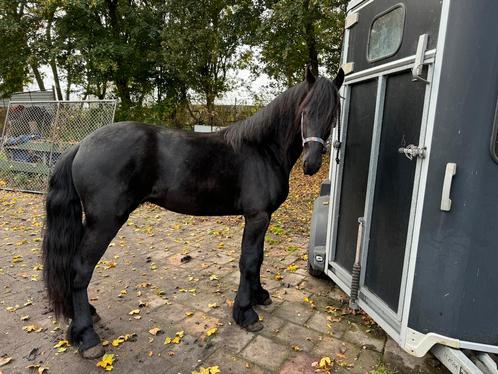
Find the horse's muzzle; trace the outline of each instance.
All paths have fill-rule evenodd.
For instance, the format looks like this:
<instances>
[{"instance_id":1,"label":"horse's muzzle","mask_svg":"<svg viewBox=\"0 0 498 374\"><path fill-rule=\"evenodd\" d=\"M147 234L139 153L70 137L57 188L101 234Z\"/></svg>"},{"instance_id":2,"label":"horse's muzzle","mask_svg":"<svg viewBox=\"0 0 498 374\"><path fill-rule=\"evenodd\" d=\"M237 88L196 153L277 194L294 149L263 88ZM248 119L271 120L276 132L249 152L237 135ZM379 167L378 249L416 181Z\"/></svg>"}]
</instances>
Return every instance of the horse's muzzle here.
<instances>
[{"instance_id":1,"label":"horse's muzzle","mask_svg":"<svg viewBox=\"0 0 498 374\"><path fill-rule=\"evenodd\" d=\"M306 159L303 163L303 171L305 175L309 175L310 176L315 174L320 169L322 161L321 158L317 158L319 159L313 161L307 160Z\"/></svg>"}]
</instances>

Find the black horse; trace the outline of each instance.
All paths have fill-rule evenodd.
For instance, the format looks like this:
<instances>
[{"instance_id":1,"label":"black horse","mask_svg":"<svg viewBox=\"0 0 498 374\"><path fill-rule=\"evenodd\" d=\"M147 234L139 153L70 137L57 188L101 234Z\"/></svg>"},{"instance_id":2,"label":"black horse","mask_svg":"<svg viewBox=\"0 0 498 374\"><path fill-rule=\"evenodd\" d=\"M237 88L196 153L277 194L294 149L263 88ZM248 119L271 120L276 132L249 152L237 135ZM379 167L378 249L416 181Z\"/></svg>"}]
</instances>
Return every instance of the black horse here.
<instances>
[{"instance_id":1,"label":"black horse","mask_svg":"<svg viewBox=\"0 0 498 374\"><path fill-rule=\"evenodd\" d=\"M316 79L308 68L305 81L289 89L249 119L212 134L195 134L132 122L109 125L97 130L63 156L56 166L50 181L46 204L46 229L43 242L44 274L49 298L55 314L72 319L67 336L86 358L97 357L103 353L99 337L93 327L93 319L96 315L95 308L88 303L87 288L95 267L110 243L131 212L144 202L150 202L175 212L194 215L244 215L245 221L240 262L240 282L233 308L233 317L236 323L250 331L259 331L263 326L252 306L258 304L271 304L270 294L260 284L260 270L263 259L264 238L273 212L284 202L288 194L290 171L304 150L303 169L305 174L312 175L319 170L325 148L324 139L328 138L340 108L338 90L343 83L344 73L340 70L334 81L321 77Z\"/></svg>"}]
</instances>

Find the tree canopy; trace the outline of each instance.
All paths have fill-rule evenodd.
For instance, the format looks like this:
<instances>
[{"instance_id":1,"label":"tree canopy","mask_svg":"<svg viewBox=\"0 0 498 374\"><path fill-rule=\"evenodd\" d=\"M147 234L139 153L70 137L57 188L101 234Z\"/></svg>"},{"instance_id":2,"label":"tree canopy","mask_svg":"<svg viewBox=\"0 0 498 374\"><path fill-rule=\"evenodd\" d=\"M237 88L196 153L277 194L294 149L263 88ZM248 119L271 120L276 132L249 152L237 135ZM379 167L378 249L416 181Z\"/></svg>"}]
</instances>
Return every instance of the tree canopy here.
<instances>
[{"instance_id":1,"label":"tree canopy","mask_svg":"<svg viewBox=\"0 0 498 374\"><path fill-rule=\"evenodd\" d=\"M136 119L180 124L187 115L198 121L216 122L214 102L233 87L228 73L247 66L256 74L265 73L281 85L290 86L301 80L305 64L310 63L315 72L322 71L332 75L338 67L344 18L345 0L58 0L0 0L0 96L6 96L23 88L29 82L36 81L40 89L44 89L42 66L50 67L58 99L68 99L76 87L83 98L94 96L101 99L112 97L119 98L119 119ZM204 111L192 110L192 97L202 100ZM252 59L253 51L258 51L259 59Z\"/></svg>"}]
</instances>

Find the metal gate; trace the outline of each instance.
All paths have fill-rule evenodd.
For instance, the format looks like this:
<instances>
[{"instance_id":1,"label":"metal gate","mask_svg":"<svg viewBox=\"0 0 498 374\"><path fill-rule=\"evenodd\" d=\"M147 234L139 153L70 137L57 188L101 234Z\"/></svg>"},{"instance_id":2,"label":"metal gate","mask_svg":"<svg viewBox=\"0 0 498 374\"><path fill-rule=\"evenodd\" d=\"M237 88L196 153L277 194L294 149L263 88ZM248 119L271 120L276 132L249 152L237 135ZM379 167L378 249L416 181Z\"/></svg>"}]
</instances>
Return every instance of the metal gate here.
<instances>
[{"instance_id":1,"label":"metal gate","mask_svg":"<svg viewBox=\"0 0 498 374\"><path fill-rule=\"evenodd\" d=\"M0 141L0 189L43 193L47 190L48 179L55 164L65 150L78 143L90 133L103 126L113 122L116 105L116 101L112 100L103 101L67 101L63 102L45 101L10 101Z\"/></svg>"}]
</instances>

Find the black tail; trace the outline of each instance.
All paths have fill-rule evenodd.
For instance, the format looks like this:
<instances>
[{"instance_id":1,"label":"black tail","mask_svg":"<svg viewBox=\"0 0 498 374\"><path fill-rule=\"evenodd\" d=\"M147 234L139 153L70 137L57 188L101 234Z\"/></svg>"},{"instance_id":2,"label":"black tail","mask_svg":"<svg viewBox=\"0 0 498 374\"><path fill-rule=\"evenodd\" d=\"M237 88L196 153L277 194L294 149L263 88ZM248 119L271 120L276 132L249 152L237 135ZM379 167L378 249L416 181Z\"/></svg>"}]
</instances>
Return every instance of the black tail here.
<instances>
[{"instance_id":1,"label":"black tail","mask_svg":"<svg viewBox=\"0 0 498 374\"><path fill-rule=\"evenodd\" d=\"M49 300L56 316L62 316L66 318L72 318L73 314L72 291L73 271L72 263L82 237L83 231L81 202L73 183L72 172L72 164L79 147L76 146L63 156L57 164L49 182L49 187L46 202L46 222L43 243L44 278L48 293Z\"/></svg>"}]
</instances>

